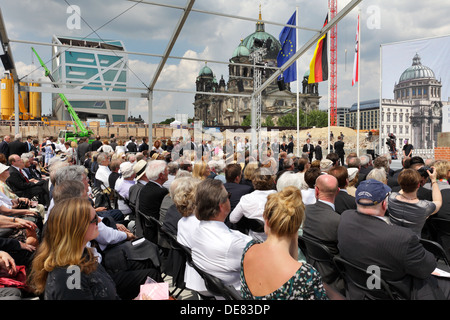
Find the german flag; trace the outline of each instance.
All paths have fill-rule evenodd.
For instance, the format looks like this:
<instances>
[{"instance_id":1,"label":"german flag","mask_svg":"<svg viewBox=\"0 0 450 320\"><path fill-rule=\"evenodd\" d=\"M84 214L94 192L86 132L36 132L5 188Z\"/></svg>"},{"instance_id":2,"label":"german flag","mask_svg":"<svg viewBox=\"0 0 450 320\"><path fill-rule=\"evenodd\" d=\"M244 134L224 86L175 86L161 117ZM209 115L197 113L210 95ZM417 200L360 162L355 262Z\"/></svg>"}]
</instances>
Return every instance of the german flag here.
<instances>
[{"instance_id":1,"label":"german flag","mask_svg":"<svg viewBox=\"0 0 450 320\"><path fill-rule=\"evenodd\" d=\"M318 40L316 47L313 58L310 63L310 72L308 80L308 83L315 83L324 81L328 80L328 61L327 38L327 32ZM327 15L323 26L326 26L328 22L328 15Z\"/></svg>"}]
</instances>

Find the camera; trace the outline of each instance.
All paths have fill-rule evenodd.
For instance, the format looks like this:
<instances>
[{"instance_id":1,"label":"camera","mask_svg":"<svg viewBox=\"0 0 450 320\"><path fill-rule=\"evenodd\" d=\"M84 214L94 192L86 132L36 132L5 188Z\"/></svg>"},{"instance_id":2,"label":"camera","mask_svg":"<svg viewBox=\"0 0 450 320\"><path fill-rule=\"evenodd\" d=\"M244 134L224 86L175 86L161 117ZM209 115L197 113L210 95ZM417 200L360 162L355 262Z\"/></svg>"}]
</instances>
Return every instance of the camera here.
<instances>
[{"instance_id":1,"label":"camera","mask_svg":"<svg viewBox=\"0 0 450 320\"><path fill-rule=\"evenodd\" d=\"M429 175L427 171L431 171L429 172L433 173L433 168L424 166L425 167L421 167L418 171L422 177L426 178L430 176Z\"/></svg>"}]
</instances>

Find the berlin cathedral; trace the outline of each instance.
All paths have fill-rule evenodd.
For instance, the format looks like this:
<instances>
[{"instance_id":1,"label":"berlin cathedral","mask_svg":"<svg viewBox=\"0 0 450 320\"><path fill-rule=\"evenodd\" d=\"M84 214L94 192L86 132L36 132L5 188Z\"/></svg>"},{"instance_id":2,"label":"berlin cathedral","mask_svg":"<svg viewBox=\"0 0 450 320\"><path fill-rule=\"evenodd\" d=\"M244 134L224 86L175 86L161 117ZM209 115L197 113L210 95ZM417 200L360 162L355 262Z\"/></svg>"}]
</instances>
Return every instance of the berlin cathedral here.
<instances>
[{"instance_id":1,"label":"berlin cathedral","mask_svg":"<svg viewBox=\"0 0 450 320\"><path fill-rule=\"evenodd\" d=\"M194 120L203 122L203 126L240 126L246 117L251 115L252 102L250 96L254 89L254 81L253 62L250 54L262 46L267 49L263 59L264 65L277 67L277 56L282 47L278 39L265 31L265 26L259 12L259 20L256 24L256 31L242 40L229 59L228 78L227 83L222 75L218 82L213 70L206 64L200 70L196 80L196 92L194 106ZM297 94L290 91L290 83L282 85L275 81L262 91L261 98L261 123L270 116L276 125L278 119L289 113L295 114L297 106ZM302 83L302 89L299 95L299 105L302 110L307 112L318 109L320 98L317 84L307 84L309 70L304 75ZM263 73L261 83L264 83L274 73L274 69L266 68ZM249 97L240 96L203 94L207 92L249 95ZM243 65L248 63L248 67Z\"/></svg>"}]
</instances>

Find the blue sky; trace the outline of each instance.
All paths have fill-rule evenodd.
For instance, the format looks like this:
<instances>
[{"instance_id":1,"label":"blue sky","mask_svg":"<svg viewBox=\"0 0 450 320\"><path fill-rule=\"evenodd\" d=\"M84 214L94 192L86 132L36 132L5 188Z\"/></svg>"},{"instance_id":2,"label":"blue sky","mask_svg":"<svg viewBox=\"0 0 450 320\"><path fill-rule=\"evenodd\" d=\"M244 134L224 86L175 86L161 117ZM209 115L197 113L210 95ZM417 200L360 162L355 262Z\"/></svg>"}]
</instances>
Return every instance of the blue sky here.
<instances>
[{"instance_id":1,"label":"blue sky","mask_svg":"<svg viewBox=\"0 0 450 320\"><path fill-rule=\"evenodd\" d=\"M39 0L1 0L0 5L10 39L45 42L50 43L53 35L100 37L104 39L121 39L128 51L163 54L181 14L181 10L122 0ZM430 2L414 0L363 0L359 6L361 13L361 100L378 99L380 92L380 45L417 39L450 35L450 24L445 23L450 13L448 1L433 1L433 10L429 8ZM254 32L256 22L192 12L170 55L227 62L241 39ZM263 20L284 24L298 6L301 26L320 29L327 11L328 0L282 0L278 1L260 0L196 0L194 9L217 12L243 17L257 19L260 5ZM338 107L350 107L357 100L357 88L351 86L357 7L338 24ZM196 77L204 62L169 59L155 88L194 91ZM177 113L193 114L194 94L154 92L154 122L159 122ZM129 55L130 73L129 86L143 87L142 82L149 85L160 59L133 55ZM31 45L14 43L13 52L19 76L25 76L37 68L37 62L31 51ZM70 16L67 12L68 4L80 6L82 20L79 29L69 29L66 24ZM129 103L129 114L147 119L147 101L143 99L131 99ZM308 70L314 47L298 60L301 76ZM222 74L227 82L228 70L227 65L208 63L219 80ZM319 92L322 96L320 108L327 109L327 82L319 84ZM50 60L50 47L34 45L45 61ZM266 31L277 37L283 27L266 23ZM299 31L300 45L305 44L314 33L310 31ZM50 111L49 93L43 96L43 107L45 114ZM187 0L170 0L159 3L186 6ZM339 11L351 0L338 0ZM36 78L44 77L40 69L29 76ZM408 54L404 59L407 68L412 62ZM422 64L432 67L432 63L422 58ZM292 90L296 91L296 83L291 83Z\"/></svg>"}]
</instances>

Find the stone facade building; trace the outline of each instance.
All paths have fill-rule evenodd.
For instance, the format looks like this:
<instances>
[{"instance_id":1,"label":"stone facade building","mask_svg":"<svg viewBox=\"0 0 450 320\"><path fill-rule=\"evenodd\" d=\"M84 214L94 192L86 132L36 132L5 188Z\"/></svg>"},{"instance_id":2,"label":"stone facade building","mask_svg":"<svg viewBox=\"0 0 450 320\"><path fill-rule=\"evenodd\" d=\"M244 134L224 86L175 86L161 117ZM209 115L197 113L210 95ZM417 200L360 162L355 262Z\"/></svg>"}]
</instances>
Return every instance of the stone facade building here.
<instances>
[{"instance_id":1,"label":"stone facade building","mask_svg":"<svg viewBox=\"0 0 450 320\"><path fill-rule=\"evenodd\" d=\"M222 75L219 82L211 69L206 63L201 69L196 80L196 92L194 106L194 120L202 120L204 126L240 126L245 118L251 114L252 102L250 97L205 94L210 93L244 94L251 95L254 89L254 78L253 61L251 61L251 53L262 45L267 51L263 59L264 65L276 67L278 53L281 49L281 45L278 39L266 32L260 13L259 20L256 24L256 31L251 34L241 41L229 60L228 81ZM285 88L280 88L276 80L263 90L261 97L262 102L261 113L261 123L270 116L276 125L278 118L290 113L295 113L297 104L297 94L290 91L290 83L285 83ZM316 85L303 85L303 89L299 96L301 108L306 111L318 109L320 97ZM274 73L275 69L265 68L261 79L263 83ZM240 64L249 64L246 67Z\"/></svg>"},{"instance_id":2,"label":"stone facade building","mask_svg":"<svg viewBox=\"0 0 450 320\"><path fill-rule=\"evenodd\" d=\"M436 79L435 73L429 67L422 65L420 56L417 53L413 58L412 65L403 72L394 87L394 99L382 99L382 124L381 137L384 142L389 133L396 135L400 141L397 145L400 150L403 147L404 139L408 139L415 149L433 149L436 145L437 137L438 133L442 131L442 115L443 103L441 95L441 91L442 85L441 81Z\"/></svg>"}]
</instances>

